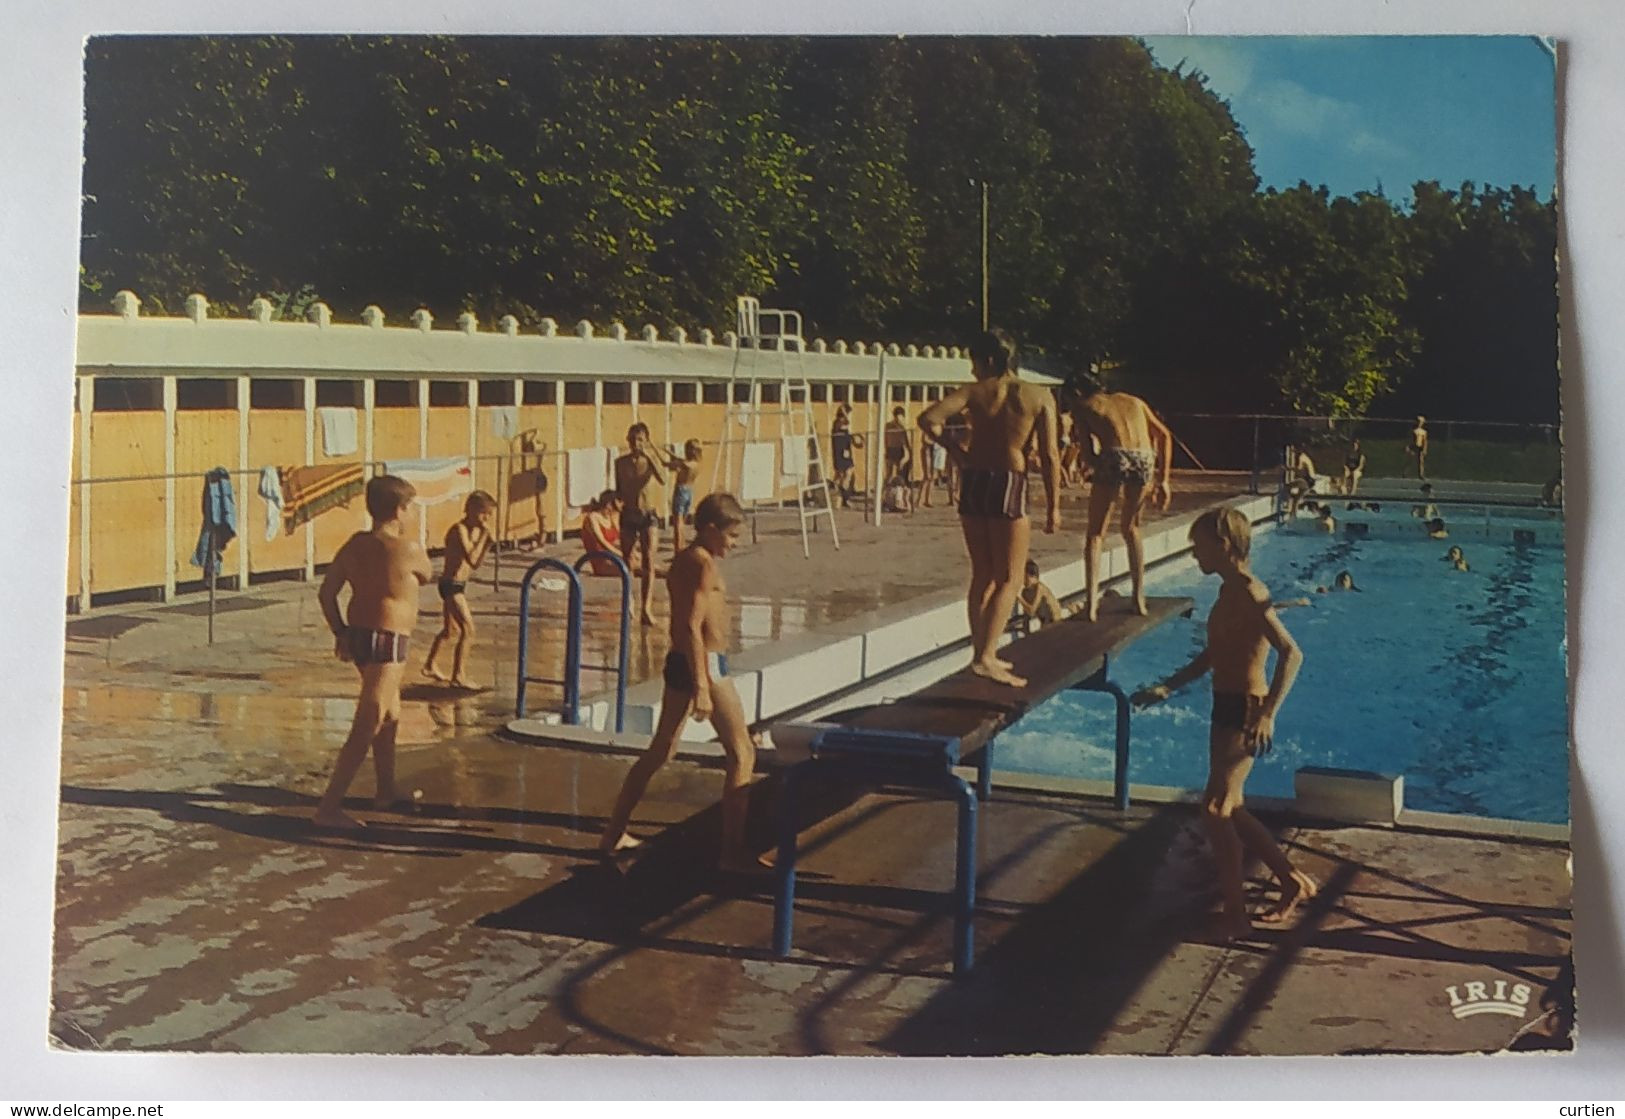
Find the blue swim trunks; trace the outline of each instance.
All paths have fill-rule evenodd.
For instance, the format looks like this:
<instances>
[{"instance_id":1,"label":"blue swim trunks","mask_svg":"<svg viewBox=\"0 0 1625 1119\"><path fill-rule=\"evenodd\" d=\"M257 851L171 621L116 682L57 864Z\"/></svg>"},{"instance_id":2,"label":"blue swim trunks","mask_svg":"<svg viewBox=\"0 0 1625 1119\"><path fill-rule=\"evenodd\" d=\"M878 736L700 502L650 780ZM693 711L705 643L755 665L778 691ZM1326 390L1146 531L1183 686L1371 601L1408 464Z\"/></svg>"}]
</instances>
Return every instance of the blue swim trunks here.
<instances>
[{"instance_id":1,"label":"blue swim trunks","mask_svg":"<svg viewBox=\"0 0 1625 1119\"><path fill-rule=\"evenodd\" d=\"M673 517L684 517L690 514L693 504L693 486L680 484L675 486L671 501L671 513Z\"/></svg>"}]
</instances>

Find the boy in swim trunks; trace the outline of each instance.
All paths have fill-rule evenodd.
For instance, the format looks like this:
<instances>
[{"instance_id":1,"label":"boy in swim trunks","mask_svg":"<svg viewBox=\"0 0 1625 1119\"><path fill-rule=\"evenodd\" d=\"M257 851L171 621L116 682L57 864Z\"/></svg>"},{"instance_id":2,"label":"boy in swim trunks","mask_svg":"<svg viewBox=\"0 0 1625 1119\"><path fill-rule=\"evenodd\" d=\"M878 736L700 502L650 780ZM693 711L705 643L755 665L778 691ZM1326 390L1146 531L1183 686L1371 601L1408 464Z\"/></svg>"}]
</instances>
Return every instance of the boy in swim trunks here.
<instances>
[{"instance_id":1,"label":"boy in swim trunks","mask_svg":"<svg viewBox=\"0 0 1625 1119\"><path fill-rule=\"evenodd\" d=\"M1092 477L1085 543L1086 590L1085 609L1090 622L1099 619L1098 576L1100 549L1113 504L1122 496L1121 531L1128 549L1135 611L1142 615L1147 613L1144 588L1144 554L1139 522L1146 499L1166 510L1172 497L1169 485L1173 442L1171 433L1143 400L1130 394L1106 392L1091 374L1079 377L1072 412L1082 457ZM1098 455L1092 448L1091 437L1100 443Z\"/></svg>"},{"instance_id":2,"label":"boy in swim trunks","mask_svg":"<svg viewBox=\"0 0 1625 1119\"><path fill-rule=\"evenodd\" d=\"M656 513L651 493L652 487L665 485L665 477L655 455L650 453L650 433L646 424L639 422L630 427L627 435L629 453L618 458L614 465L615 488L622 502L619 524L621 554L628 566L641 576L640 622L644 625L654 625L652 613L654 532ZM633 551L641 552L640 565L633 565Z\"/></svg>"},{"instance_id":3,"label":"boy in swim trunks","mask_svg":"<svg viewBox=\"0 0 1625 1119\"><path fill-rule=\"evenodd\" d=\"M673 549L674 555L683 551L682 531L685 520L691 515L693 503L693 484L703 452L699 439L690 439L684 445L682 457L668 456L667 465L673 472L673 490L670 507Z\"/></svg>"},{"instance_id":4,"label":"boy in swim trunks","mask_svg":"<svg viewBox=\"0 0 1625 1119\"><path fill-rule=\"evenodd\" d=\"M1038 627L1052 625L1073 612L1062 606L1050 588L1041 581L1041 572L1037 561L1028 560L1025 566L1023 586L1017 597L1017 611L1029 631Z\"/></svg>"},{"instance_id":5,"label":"boy in swim trunks","mask_svg":"<svg viewBox=\"0 0 1625 1119\"><path fill-rule=\"evenodd\" d=\"M425 552L403 532L402 515L416 495L413 486L398 477L380 474L368 483L365 503L374 523L369 531L356 533L339 549L327 571L318 594L322 612L332 632L338 659L355 664L362 682L352 726L334 764L330 780L313 818L318 826L354 830L365 826L342 810L344 795L370 749L375 767L374 809L383 810L395 804L394 753L400 710L400 685L405 666L408 638L418 615L418 588L432 579L432 568ZM337 596L347 583L351 592L346 613L340 613Z\"/></svg>"},{"instance_id":6,"label":"boy in swim trunks","mask_svg":"<svg viewBox=\"0 0 1625 1119\"><path fill-rule=\"evenodd\" d=\"M671 601L670 649L663 670L664 687L658 723L646 751L629 770L599 844L600 855L609 856L642 843L626 832L631 815L653 775L672 758L686 718L711 722L726 755L722 801L722 845L720 866L727 871L755 871L765 865L752 857L745 847L745 827L749 801L748 788L754 775L755 745L737 690L727 676L726 650L730 639L730 612L719 562L735 547L745 519L740 503L729 493L712 493L701 501L694 515L695 542L673 559L667 578Z\"/></svg>"},{"instance_id":7,"label":"boy in swim trunks","mask_svg":"<svg viewBox=\"0 0 1625 1119\"><path fill-rule=\"evenodd\" d=\"M1213 700L1210 733L1210 771L1203 797L1204 822L1212 845L1224 904L1220 935L1231 940L1252 932L1243 894L1243 845L1260 858L1280 881L1280 900L1260 917L1266 923L1283 923L1317 888L1312 879L1295 868L1268 831L1243 806L1243 786L1256 757L1271 749L1274 720L1301 666L1303 655L1272 607L1269 589L1249 571L1250 524L1240 511L1223 506L1200 515L1190 529L1193 554L1202 573L1220 576L1221 587L1207 624L1207 645L1190 663L1163 682L1140 690L1132 699L1138 707L1155 703L1212 670ZM1266 693L1265 668L1270 648L1278 653L1273 677Z\"/></svg>"},{"instance_id":8,"label":"boy in swim trunks","mask_svg":"<svg viewBox=\"0 0 1625 1119\"><path fill-rule=\"evenodd\" d=\"M971 562L971 584L966 598L973 650L972 673L1014 687L1024 687L1027 681L1011 672L1011 664L996 653L1019 590L1029 550L1030 528L1026 513L1027 456L1024 449L1036 433L1047 497L1046 533L1056 532L1060 522L1060 471L1055 400L1049 390L1019 379L1016 343L1000 330L979 334L969 349L975 383L956 389L922 413L917 422L930 440L942 444L961 469L959 515ZM944 438L945 424L961 413L969 418L969 447Z\"/></svg>"},{"instance_id":9,"label":"boy in swim trunks","mask_svg":"<svg viewBox=\"0 0 1625 1119\"><path fill-rule=\"evenodd\" d=\"M443 626L432 642L422 671L424 676L443 683L449 681L436 664L442 645L456 633L450 684L454 687L471 691L479 690L478 686L468 681L464 674L467 651L474 637L475 625L466 597L467 582L484 558L492 542L491 526L496 510L496 500L483 490L476 490L466 499L463 518L448 529L444 542L444 570L437 587L442 602Z\"/></svg>"}]
</instances>

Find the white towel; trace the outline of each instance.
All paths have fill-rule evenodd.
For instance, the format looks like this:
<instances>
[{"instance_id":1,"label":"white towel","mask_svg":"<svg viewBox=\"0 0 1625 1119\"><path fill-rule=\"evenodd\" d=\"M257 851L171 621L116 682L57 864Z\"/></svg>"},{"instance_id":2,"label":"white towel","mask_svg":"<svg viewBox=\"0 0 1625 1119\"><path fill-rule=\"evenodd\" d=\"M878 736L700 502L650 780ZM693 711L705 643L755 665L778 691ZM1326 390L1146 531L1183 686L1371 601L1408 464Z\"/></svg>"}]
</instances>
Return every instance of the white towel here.
<instances>
[{"instance_id":1,"label":"white towel","mask_svg":"<svg viewBox=\"0 0 1625 1119\"><path fill-rule=\"evenodd\" d=\"M490 418L492 435L496 438L506 440L511 439L517 434L518 426L518 407L510 405L497 407L490 409Z\"/></svg>"},{"instance_id":2,"label":"white towel","mask_svg":"<svg viewBox=\"0 0 1625 1119\"><path fill-rule=\"evenodd\" d=\"M342 407L323 407L316 410L322 430L324 454L331 457L354 454L358 448L358 438L357 409Z\"/></svg>"},{"instance_id":3,"label":"white towel","mask_svg":"<svg viewBox=\"0 0 1625 1119\"><path fill-rule=\"evenodd\" d=\"M800 481L804 480L808 473L810 464L806 436L783 436L781 440L781 467L784 478Z\"/></svg>"},{"instance_id":4,"label":"white towel","mask_svg":"<svg viewBox=\"0 0 1625 1119\"><path fill-rule=\"evenodd\" d=\"M776 496L777 486L774 472L777 447L771 442L746 443L743 452L741 471L741 486L740 499L746 501L770 500Z\"/></svg>"},{"instance_id":5,"label":"white towel","mask_svg":"<svg viewBox=\"0 0 1625 1119\"><path fill-rule=\"evenodd\" d=\"M597 498L609 485L609 474L610 448L595 447L568 451L567 456L567 502L571 507L581 508Z\"/></svg>"},{"instance_id":6,"label":"white towel","mask_svg":"<svg viewBox=\"0 0 1625 1119\"><path fill-rule=\"evenodd\" d=\"M264 466L259 474L258 493L266 502L265 540L270 541L275 539L281 527L283 500L277 466Z\"/></svg>"}]
</instances>

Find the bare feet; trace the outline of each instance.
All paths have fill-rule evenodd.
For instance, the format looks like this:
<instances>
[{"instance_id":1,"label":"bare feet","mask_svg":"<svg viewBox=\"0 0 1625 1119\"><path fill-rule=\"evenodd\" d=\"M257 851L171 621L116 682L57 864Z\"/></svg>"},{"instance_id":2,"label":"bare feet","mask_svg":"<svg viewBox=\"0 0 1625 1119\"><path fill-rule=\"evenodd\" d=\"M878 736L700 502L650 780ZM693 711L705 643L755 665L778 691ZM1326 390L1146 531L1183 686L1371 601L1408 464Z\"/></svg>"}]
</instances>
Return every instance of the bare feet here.
<instances>
[{"instance_id":1,"label":"bare feet","mask_svg":"<svg viewBox=\"0 0 1625 1119\"><path fill-rule=\"evenodd\" d=\"M485 686L465 679L457 676L449 681L451 687L461 690L471 692L478 692L486 690Z\"/></svg>"},{"instance_id":2,"label":"bare feet","mask_svg":"<svg viewBox=\"0 0 1625 1119\"><path fill-rule=\"evenodd\" d=\"M990 663L975 661L970 666L970 671L974 674L1011 687L1021 688L1027 685L1027 679L1016 675L998 662Z\"/></svg>"},{"instance_id":3,"label":"bare feet","mask_svg":"<svg viewBox=\"0 0 1625 1119\"><path fill-rule=\"evenodd\" d=\"M1099 602L1097 600L1086 603L1083 612L1087 620L1092 623L1098 621L1099 615Z\"/></svg>"},{"instance_id":4,"label":"bare feet","mask_svg":"<svg viewBox=\"0 0 1625 1119\"><path fill-rule=\"evenodd\" d=\"M773 870L775 865L768 855L753 857L748 854L736 854L719 858L719 869L726 873L750 875L759 875Z\"/></svg>"},{"instance_id":5,"label":"bare feet","mask_svg":"<svg viewBox=\"0 0 1625 1119\"><path fill-rule=\"evenodd\" d=\"M1281 884L1281 897L1277 903L1259 916L1261 923L1272 924L1286 923L1301 904L1315 896L1318 891L1318 885L1313 878L1302 872L1294 869L1290 878Z\"/></svg>"},{"instance_id":6,"label":"bare feet","mask_svg":"<svg viewBox=\"0 0 1625 1119\"><path fill-rule=\"evenodd\" d=\"M1007 659L994 654L991 659L994 664L999 666L1007 671L1013 670L1015 664Z\"/></svg>"},{"instance_id":7,"label":"bare feet","mask_svg":"<svg viewBox=\"0 0 1625 1119\"><path fill-rule=\"evenodd\" d=\"M624 832L612 847L605 847L601 842L599 848L599 854L604 857L612 857L617 854L633 850L642 846L644 841Z\"/></svg>"},{"instance_id":8,"label":"bare feet","mask_svg":"<svg viewBox=\"0 0 1625 1119\"><path fill-rule=\"evenodd\" d=\"M329 812L318 811L313 817L313 823L319 828L343 831L359 831L364 830L366 825L361 821L357 820L340 810Z\"/></svg>"},{"instance_id":9,"label":"bare feet","mask_svg":"<svg viewBox=\"0 0 1625 1119\"><path fill-rule=\"evenodd\" d=\"M1147 616L1149 612L1146 599L1142 593L1134 598L1134 609L1137 614L1141 616Z\"/></svg>"},{"instance_id":10,"label":"bare feet","mask_svg":"<svg viewBox=\"0 0 1625 1119\"><path fill-rule=\"evenodd\" d=\"M440 683L444 683L448 682L449 678L435 666L431 664L425 664L422 670L422 675L429 679Z\"/></svg>"}]
</instances>

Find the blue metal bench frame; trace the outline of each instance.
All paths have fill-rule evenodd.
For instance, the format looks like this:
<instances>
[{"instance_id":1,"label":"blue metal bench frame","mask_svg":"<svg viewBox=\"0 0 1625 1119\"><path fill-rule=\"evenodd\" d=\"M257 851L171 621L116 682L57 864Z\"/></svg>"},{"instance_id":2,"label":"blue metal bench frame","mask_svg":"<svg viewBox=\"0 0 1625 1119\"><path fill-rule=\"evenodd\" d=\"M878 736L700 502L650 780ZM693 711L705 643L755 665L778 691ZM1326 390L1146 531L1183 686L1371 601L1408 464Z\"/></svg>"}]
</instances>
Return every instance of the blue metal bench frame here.
<instances>
[{"instance_id":1,"label":"blue metal bench frame","mask_svg":"<svg viewBox=\"0 0 1625 1119\"><path fill-rule=\"evenodd\" d=\"M573 567L558 558L545 557L536 561L525 573L521 585L518 646L518 678L516 690L516 717L525 718L527 683L562 685L563 695L560 712L563 722L568 725L579 724L583 593L579 571L595 559L606 558L614 562L621 583L618 667L612 670L617 680L614 725L616 732L624 731L624 714L627 686L630 627L631 574L622 557L612 552L599 550L589 552L577 559ZM569 580L565 664L563 679L535 678L528 676L529 614L532 585L536 575L546 570L561 572Z\"/></svg>"}]
</instances>

